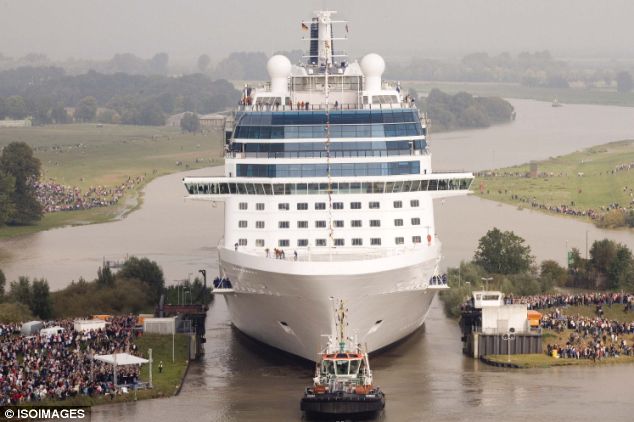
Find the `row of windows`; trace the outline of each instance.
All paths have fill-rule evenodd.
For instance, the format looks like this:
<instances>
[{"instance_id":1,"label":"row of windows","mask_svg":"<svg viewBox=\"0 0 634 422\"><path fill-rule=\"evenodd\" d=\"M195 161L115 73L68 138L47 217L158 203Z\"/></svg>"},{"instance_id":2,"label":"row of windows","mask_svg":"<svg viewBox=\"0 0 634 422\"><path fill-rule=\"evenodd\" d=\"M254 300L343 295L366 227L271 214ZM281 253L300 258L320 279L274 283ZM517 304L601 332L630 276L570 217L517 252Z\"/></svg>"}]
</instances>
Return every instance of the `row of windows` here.
<instances>
[{"instance_id":1,"label":"row of windows","mask_svg":"<svg viewBox=\"0 0 634 422\"><path fill-rule=\"evenodd\" d=\"M331 177L360 176L381 176L415 174L420 174L420 161L400 161L398 162L370 163L346 163L318 164L238 164L236 171L238 177L264 177L268 178L283 177L327 177L329 172Z\"/></svg>"},{"instance_id":2,"label":"row of windows","mask_svg":"<svg viewBox=\"0 0 634 422\"><path fill-rule=\"evenodd\" d=\"M414 136L421 136L426 134L426 129L422 127L420 123L395 123L391 124L344 125L330 125L327 132L327 125L301 126L236 126L234 134L234 139L297 139L320 138L380 138Z\"/></svg>"},{"instance_id":3,"label":"row of windows","mask_svg":"<svg viewBox=\"0 0 634 422\"><path fill-rule=\"evenodd\" d=\"M306 219L301 221L297 221L296 227L299 229L306 229L309 227L309 223ZM363 227L363 220L350 220L350 226L356 228ZM283 229L290 229L290 221L278 221L278 228ZM314 223L315 228L324 228L328 225L325 220L316 220ZM344 228L345 224L344 220L333 220L333 227L338 228ZM369 220L369 227L381 227L381 220L373 220ZM412 226L417 226L421 224L421 220L417 216L410 219ZM237 223L239 228L248 228L248 220L241 220ZM265 229L265 221L256 221L255 225L257 229ZM404 225L403 219L394 219L394 226L399 227Z\"/></svg>"},{"instance_id":4,"label":"row of windows","mask_svg":"<svg viewBox=\"0 0 634 422\"><path fill-rule=\"evenodd\" d=\"M315 210L326 210L326 202L317 202L313 204ZM332 202L332 209L340 210L344 209L344 202ZM370 201L367 206L371 209L380 209L380 202L374 201ZM297 210L309 210L309 204L304 202L305 203L297 203L296 206ZM350 209L362 209L362 202L350 202ZM290 203L278 203L278 210L290 210ZM419 207L420 203L418 199L413 199L409 201L411 207ZM248 210L248 202L239 202L239 210ZM403 201L399 200L393 202L394 208L403 208ZM256 203L256 210L260 211L265 210L265 203Z\"/></svg>"},{"instance_id":5,"label":"row of windows","mask_svg":"<svg viewBox=\"0 0 634 422\"><path fill-rule=\"evenodd\" d=\"M310 142L300 143L296 142L282 143L252 143L234 142L229 146L232 153L241 154L245 157L260 158L322 158L330 156L331 158L352 157L378 157L389 156L410 155L417 151L426 150L427 144L425 140L413 140L409 141L387 141L365 142L331 142L326 152L326 142Z\"/></svg>"},{"instance_id":6,"label":"row of windows","mask_svg":"<svg viewBox=\"0 0 634 422\"><path fill-rule=\"evenodd\" d=\"M364 238L352 238L349 243L353 246L364 246ZM382 246L382 238L369 238L369 245L374 246ZM327 239L314 239L313 245L319 247L323 247L327 246ZM309 239L297 239L296 244L297 247L305 247L309 246ZM342 238L336 238L332 240L334 246L346 246L346 241ZM290 247L290 240L286 239L279 239L277 245L279 247ZM394 245L404 245L405 237L394 237ZM264 239L255 239L255 247L262 247L266 246ZM422 240L422 236L412 236L412 243L416 244L420 244ZM248 246L248 241L246 238L242 238L237 241L239 246Z\"/></svg>"},{"instance_id":7,"label":"row of windows","mask_svg":"<svg viewBox=\"0 0 634 422\"><path fill-rule=\"evenodd\" d=\"M331 110L327 116L325 110L315 111L273 112L253 112L239 113L236 117L236 122L243 126L289 125L315 125L324 124L329 120L331 124L387 123L397 123L410 122L415 123L419 121L418 109L378 109L376 110Z\"/></svg>"},{"instance_id":8,"label":"row of windows","mask_svg":"<svg viewBox=\"0 0 634 422\"><path fill-rule=\"evenodd\" d=\"M337 194L346 194L393 193L423 191L466 190L470 187L473 178L457 178L455 179L436 179L414 180L387 182L351 182L311 183L230 183L223 182L195 183L186 182L185 186L190 194L212 194L269 195L324 194L330 193Z\"/></svg>"}]
</instances>

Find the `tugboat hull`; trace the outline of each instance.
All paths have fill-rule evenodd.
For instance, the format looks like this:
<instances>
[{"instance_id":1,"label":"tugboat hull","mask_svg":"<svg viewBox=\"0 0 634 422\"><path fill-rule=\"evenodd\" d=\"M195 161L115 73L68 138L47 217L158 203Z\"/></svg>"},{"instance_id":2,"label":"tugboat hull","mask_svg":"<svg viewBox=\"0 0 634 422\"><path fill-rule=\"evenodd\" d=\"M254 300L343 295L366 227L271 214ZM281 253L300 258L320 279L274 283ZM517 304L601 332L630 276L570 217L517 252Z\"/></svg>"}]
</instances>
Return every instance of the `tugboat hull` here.
<instances>
[{"instance_id":1,"label":"tugboat hull","mask_svg":"<svg viewBox=\"0 0 634 422\"><path fill-rule=\"evenodd\" d=\"M300 409L305 412L315 415L342 415L350 416L354 415L373 414L378 412L385 407L385 397L384 393L380 392L370 395L360 395L337 392L315 395L310 395L306 396L301 400Z\"/></svg>"}]
</instances>

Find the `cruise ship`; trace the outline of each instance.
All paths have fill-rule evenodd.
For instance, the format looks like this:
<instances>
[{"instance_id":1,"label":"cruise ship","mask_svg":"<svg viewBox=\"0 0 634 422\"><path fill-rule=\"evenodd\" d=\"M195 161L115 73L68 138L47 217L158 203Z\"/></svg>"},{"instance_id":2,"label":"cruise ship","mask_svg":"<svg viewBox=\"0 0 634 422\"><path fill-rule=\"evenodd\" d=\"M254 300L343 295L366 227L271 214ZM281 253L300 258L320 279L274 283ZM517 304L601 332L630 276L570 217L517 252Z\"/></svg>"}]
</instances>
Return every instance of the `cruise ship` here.
<instances>
[{"instance_id":1,"label":"cruise ship","mask_svg":"<svg viewBox=\"0 0 634 422\"><path fill-rule=\"evenodd\" d=\"M264 343L315 362L327 339L323 335L329 333L335 301L344 300L349 312L349 330L371 353L409 335L422 325L435 293L447 285L437 281L442 245L435 232L433 199L467 194L474 177L471 172L432 173L426 121L413 99L401 92L399 84L383 82L384 59L376 53L367 54L359 61L353 61L333 47L348 38L348 23L334 19L335 11L317 11L312 19L301 23L310 48L301 63L293 64L286 56L274 55L266 64L271 81L259 87L245 87L226 143L224 177L184 177L188 198L224 203L224 239L217 245L220 275L230 281L230 288L222 288L232 323L242 332Z\"/></svg>"}]
</instances>

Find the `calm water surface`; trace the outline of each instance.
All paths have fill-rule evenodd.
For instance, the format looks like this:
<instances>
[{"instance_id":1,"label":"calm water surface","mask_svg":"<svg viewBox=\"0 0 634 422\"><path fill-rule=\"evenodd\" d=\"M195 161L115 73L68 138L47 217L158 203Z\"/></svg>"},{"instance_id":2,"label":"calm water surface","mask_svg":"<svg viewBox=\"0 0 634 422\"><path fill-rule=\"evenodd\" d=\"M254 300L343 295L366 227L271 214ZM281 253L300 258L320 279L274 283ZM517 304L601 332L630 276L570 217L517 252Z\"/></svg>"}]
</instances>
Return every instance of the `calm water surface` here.
<instances>
[{"instance_id":1,"label":"calm water surface","mask_svg":"<svg viewBox=\"0 0 634 422\"><path fill-rule=\"evenodd\" d=\"M381 419L386 421L539 420L630 420L633 413L634 366L511 371L487 367L462 356L457 324L444 318L437 300L423 329L401 343L372 358L376 380L388 394L387 408ZM148 257L161 263L168 282L184 278L204 267L213 275L218 265L214 247L222 235L223 209L204 202L183 202L182 174L159 178L146 188L144 206L121 221L99 225L59 229L0 242L0 265L10 280L22 275L47 278L55 290L82 276L92 280L103 259L123 259L127 253ZM205 359L192 365L180 397L95 408L93 420L177 421L300 421L299 397L312 375L312 367L255 343L232 329L223 299L214 302L209 314ZM512 100L519 116L514 123L482 130L433 135L432 145L435 170L463 169L476 170L541 159L609 141L634 138L634 108L570 105L553 109L550 104L526 100ZM492 226L514 231L528 241L538 261L550 257L564 263L566 243L585 252L586 232L590 243L595 239L607 237L634 247L634 237L630 231L604 231L579 221L542 214L472 197L462 197L435 203L437 231L443 243L445 267L471 257L479 238ZM220 169L206 169L185 174L220 174Z\"/></svg>"}]
</instances>

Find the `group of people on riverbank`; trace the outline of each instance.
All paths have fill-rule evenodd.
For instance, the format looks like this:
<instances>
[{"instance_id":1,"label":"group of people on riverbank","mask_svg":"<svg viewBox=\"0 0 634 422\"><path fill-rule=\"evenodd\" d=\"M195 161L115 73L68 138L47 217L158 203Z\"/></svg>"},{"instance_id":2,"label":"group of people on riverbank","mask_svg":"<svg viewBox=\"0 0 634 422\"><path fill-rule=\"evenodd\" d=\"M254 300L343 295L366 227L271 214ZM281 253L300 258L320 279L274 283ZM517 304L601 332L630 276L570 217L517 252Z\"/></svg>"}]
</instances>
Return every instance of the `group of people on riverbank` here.
<instances>
[{"instance_id":1,"label":"group of people on riverbank","mask_svg":"<svg viewBox=\"0 0 634 422\"><path fill-rule=\"evenodd\" d=\"M36 198L43 207L45 213L64 211L70 211L88 209L116 205L121 198L130 190L142 184L144 180L143 176L128 177L126 181L118 185L112 187L108 186L94 186L89 188L88 191L82 193L81 187L75 186L68 186L59 184L53 181L38 181L33 183L36 194Z\"/></svg>"},{"instance_id":2,"label":"group of people on riverbank","mask_svg":"<svg viewBox=\"0 0 634 422\"><path fill-rule=\"evenodd\" d=\"M540 295L515 297L511 294L505 298L506 303L513 304L517 303L522 304L527 304L528 309L539 310L553 308L559 308L569 306L604 305L611 306L617 304L625 305L624 311L634 311L634 294L623 292L593 292L591 293L565 294L546 294Z\"/></svg>"},{"instance_id":3,"label":"group of people on riverbank","mask_svg":"<svg viewBox=\"0 0 634 422\"><path fill-rule=\"evenodd\" d=\"M23 336L20 332L21 325L17 324L0 325L0 405L14 405L26 402L35 402L49 400L62 400L80 395L109 395L113 398L115 393L112 368L102 362L93 359L94 355L128 352L135 355L138 351L134 343L136 316L121 316L112 318L104 329L81 332L74 331L72 320L51 321L46 325L63 327L63 331L50 335ZM118 373L119 379L118 383L127 382L134 385L138 379L138 367L120 367Z\"/></svg>"}]
</instances>

